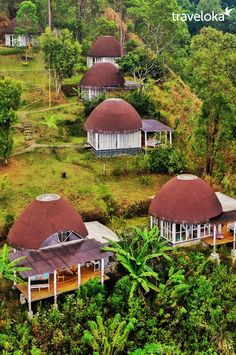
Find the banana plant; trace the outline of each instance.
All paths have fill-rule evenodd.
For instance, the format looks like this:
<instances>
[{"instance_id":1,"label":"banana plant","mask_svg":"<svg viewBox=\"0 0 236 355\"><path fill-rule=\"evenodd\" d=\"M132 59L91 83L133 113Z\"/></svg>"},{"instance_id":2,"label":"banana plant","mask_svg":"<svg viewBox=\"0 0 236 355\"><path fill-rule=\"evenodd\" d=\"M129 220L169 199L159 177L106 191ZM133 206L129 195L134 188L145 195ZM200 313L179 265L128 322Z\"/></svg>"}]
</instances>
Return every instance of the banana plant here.
<instances>
[{"instance_id":1,"label":"banana plant","mask_svg":"<svg viewBox=\"0 0 236 355\"><path fill-rule=\"evenodd\" d=\"M8 244L5 244L1 252L0 257L0 281L2 277L3 278L16 282L22 282L22 280L17 276L17 272L20 272L30 270L30 268L21 266L17 266L26 258L24 257L19 257L12 261L9 260L9 249L7 245Z\"/></svg>"},{"instance_id":2,"label":"banana plant","mask_svg":"<svg viewBox=\"0 0 236 355\"><path fill-rule=\"evenodd\" d=\"M120 315L118 312L112 320L105 324L103 319L99 314L96 318L96 321L88 321L88 326L89 330L84 330L83 341L86 343L94 350L93 354L100 355L114 355L118 353L123 350L129 336L130 332L134 329L134 325L136 321L134 318L130 319L128 323L124 320L122 320Z\"/></svg>"},{"instance_id":3,"label":"banana plant","mask_svg":"<svg viewBox=\"0 0 236 355\"><path fill-rule=\"evenodd\" d=\"M103 250L112 252L116 255L117 259L128 272L130 277L132 286L130 290L129 301L131 301L138 288L139 291L143 290L147 293L151 290L158 291L157 282L159 280L158 273L154 271L152 261L162 257L168 259L170 259L166 252L172 249L165 244L167 243L162 241L159 235L159 230L155 227L151 231L135 228L131 240L126 240L124 237L122 241L117 242L107 239L109 246L103 247Z\"/></svg>"}]
</instances>

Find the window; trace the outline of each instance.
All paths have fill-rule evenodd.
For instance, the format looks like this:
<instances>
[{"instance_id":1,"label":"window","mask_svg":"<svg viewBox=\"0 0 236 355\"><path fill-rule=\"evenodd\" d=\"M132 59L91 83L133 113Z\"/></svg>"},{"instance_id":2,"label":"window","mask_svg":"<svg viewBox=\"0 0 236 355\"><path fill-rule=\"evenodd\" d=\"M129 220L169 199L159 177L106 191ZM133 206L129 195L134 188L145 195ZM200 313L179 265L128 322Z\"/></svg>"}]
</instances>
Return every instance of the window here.
<instances>
[{"instance_id":1,"label":"window","mask_svg":"<svg viewBox=\"0 0 236 355\"><path fill-rule=\"evenodd\" d=\"M10 46L14 46L14 36L12 35L10 35Z\"/></svg>"}]
</instances>

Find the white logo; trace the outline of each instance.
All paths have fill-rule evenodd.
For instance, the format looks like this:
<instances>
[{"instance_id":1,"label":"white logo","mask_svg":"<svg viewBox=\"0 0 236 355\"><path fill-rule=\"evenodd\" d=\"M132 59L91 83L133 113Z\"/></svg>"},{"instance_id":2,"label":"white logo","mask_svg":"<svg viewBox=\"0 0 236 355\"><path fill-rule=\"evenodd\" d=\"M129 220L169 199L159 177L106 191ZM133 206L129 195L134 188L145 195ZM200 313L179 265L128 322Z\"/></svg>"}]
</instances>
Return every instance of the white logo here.
<instances>
[{"instance_id":1,"label":"white logo","mask_svg":"<svg viewBox=\"0 0 236 355\"><path fill-rule=\"evenodd\" d=\"M173 22L174 21L184 21L182 22L191 21L201 22L199 21L206 22L211 22L215 21L220 22L224 22L226 18L231 16L231 12L235 9L229 9L229 7L227 7L223 13L216 13L213 11L210 13L204 13L202 10L200 13L190 14L178 14L173 12L172 15Z\"/></svg>"}]
</instances>

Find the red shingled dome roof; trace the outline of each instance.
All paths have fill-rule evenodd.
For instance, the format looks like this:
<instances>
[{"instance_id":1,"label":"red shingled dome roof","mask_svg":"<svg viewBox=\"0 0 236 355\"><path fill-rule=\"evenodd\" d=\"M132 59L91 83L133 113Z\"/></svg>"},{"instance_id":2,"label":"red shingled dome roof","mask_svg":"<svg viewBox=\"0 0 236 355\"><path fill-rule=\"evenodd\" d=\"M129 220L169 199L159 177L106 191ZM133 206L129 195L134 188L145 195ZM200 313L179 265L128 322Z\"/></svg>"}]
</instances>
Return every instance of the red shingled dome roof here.
<instances>
[{"instance_id":1,"label":"red shingled dome roof","mask_svg":"<svg viewBox=\"0 0 236 355\"><path fill-rule=\"evenodd\" d=\"M142 121L140 116L136 110L127 102L122 99L116 98L111 98L105 100L96 107L89 116L86 121L84 127L88 131L104 133L118 133L120 132L125 133L138 131L142 126Z\"/></svg>"},{"instance_id":2,"label":"red shingled dome roof","mask_svg":"<svg viewBox=\"0 0 236 355\"><path fill-rule=\"evenodd\" d=\"M19 25L16 20L16 17L12 19L7 27L4 32L6 34L14 34L14 33L16 29L17 28L25 29L24 25ZM42 26L38 26L38 33L42 33L43 31L41 27ZM28 34L32 34L32 30L30 30L29 29ZM29 24L31 23L29 22L28 22Z\"/></svg>"},{"instance_id":3,"label":"red shingled dome roof","mask_svg":"<svg viewBox=\"0 0 236 355\"><path fill-rule=\"evenodd\" d=\"M41 195L34 200L25 208L12 227L8 235L8 243L18 249L31 249L38 250L43 244L45 240L55 233L63 231L73 231L82 237L86 237L88 234L86 227L80 216L69 203L58 195Z\"/></svg>"},{"instance_id":4,"label":"red shingled dome roof","mask_svg":"<svg viewBox=\"0 0 236 355\"><path fill-rule=\"evenodd\" d=\"M88 52L88 56L95 57L121 57L121 47L120 43L115 37L111 36L102 36L97 39L91 47Z\"/></svg>"},{"instance_id":5,"label":"red shingled dome roof","mask_svg":"<svg viewBox=\"0 0 236 355\"><path fill-rule=\"evenodd\" d=\"M80 82L80 86L83 87L117 87L122 86L126 83L123 77L116 66L110 63L97 63L91 67L84 75Z\"/></svg>"},{"instance_id":6,"label":"red shingled dome roof","mask_svg":"<svg viewBox=\"0 0 236 355\"><path fill-rule=\"evenodd\" d=\"M183 223L190 224L196 224L203 223L214 217L219 216L222 212L222 206L215 193L205 181L195 176L186 174L173 178L166 183L157 194L153 200L149 208L149 214L155 218L172 222L179 224Z\"/></svg>"}]
</instances>

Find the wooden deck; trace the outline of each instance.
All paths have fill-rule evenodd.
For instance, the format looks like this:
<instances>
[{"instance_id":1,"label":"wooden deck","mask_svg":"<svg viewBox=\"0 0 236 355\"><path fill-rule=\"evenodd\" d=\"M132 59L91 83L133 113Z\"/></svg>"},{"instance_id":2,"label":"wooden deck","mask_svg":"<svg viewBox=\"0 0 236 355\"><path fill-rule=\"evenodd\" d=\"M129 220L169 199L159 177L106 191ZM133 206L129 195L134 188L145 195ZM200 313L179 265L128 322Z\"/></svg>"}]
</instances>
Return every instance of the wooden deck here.
<instances>
[{"instance_id":1,"label":"wooden deck","mask_svg":"<svg viewBox=\"0 0 236 355\"><path fill-rule=\"evenodd\" d=\"M67 275L64 281L57 281L57 295L78 289L78 280L77 275L72 275L74 276ZM32 289L31 292L32 302L52 297L54 296L53 279L53 275L50 275L50 287L49 289L45 288L40 289ZM100 279L101 277L101 271L96 271L94 272L92 268L83 267L82 269L81 267L81 284L85 283L89 280L93 279L97 277ZM28 301L28 287L27 283L23 284L17 284L16 286L20 292L24 295L24 296ZM108 276L104 275L104 280L108 280L109 278Z\"/></svg>"},{"instance_id":2,"label":"wooden deck","mask_svg":"<svg viewBox=\"0 0 236 355\"><path fill-rule=\"evenodd\" d=\"M222 227L222 232L223 238L221 239L216 238L216 245L221 245L234 242L233 241L233 234L228 231L227 230L225 226ZM211 246L215 245L214 244L213 236L210 236L200 239L207 244Z\"/></svg>"}]
</instances>

